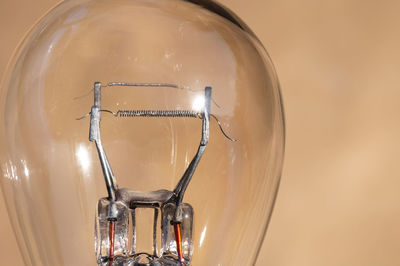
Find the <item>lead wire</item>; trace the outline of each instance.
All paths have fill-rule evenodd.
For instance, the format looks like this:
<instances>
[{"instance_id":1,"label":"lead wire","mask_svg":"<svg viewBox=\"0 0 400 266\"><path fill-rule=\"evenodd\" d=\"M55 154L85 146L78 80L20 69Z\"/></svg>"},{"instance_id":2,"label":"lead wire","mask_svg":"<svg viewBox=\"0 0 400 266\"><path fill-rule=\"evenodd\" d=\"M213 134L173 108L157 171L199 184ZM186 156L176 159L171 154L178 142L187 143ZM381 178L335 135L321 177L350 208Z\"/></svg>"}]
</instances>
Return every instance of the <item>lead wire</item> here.
<instances>
[{"instance_id":1,"label":"lead wire","mask_svg":"<svg viewBox=\"0 0 400 266\"><path fill-rule=\"evenodd\" d=\"M109 222L109 258L109 266L112 266L114 258L114 252L115 234L115 221L114 219L110 219Z\"/></svg>"},{"instance_id":2,"label":"lead wire","mask_svg":"<svg viewBox=\"0 0 400 266\"><path fill-rule=\"evenodd\" d=\"M177 250L178 256L181 266L185 266L185 261L183 257L182 242L181 225L182 224L178 222L173 224L174 228L175 238Z\"/></svg>"}]
</instances>

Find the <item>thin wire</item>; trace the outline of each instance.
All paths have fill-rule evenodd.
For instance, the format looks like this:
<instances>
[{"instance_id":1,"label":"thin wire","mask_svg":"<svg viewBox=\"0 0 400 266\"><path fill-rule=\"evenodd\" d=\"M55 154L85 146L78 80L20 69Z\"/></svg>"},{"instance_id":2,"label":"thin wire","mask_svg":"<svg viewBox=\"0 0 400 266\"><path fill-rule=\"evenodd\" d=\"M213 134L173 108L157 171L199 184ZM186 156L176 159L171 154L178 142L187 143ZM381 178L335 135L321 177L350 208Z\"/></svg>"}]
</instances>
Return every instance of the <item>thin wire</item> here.
<instances>
[{"instance_id":1,"label":"thin wire","mask_svg":"<svg viewBox=\"0 0 400 266\"><path fill-rule=\"evenodd\" d=\"M186 117L201 118L201 113L189 110L120 110L116 113L121 117L173 117Z\"/></svg>"},{"instance_id":2,"label":"thin wire","mask_svg":"<svg viewBox=\"0 0 400 266\"><path fill-rule=\"evenodd\" d=\"M114 86L123 86L142 87L165 87L181 89L187 90L193 92L197 92L197 90L191 89L189 87L185 86L180 86L176 84L166 83L136 83L116 82L109 82L108 84L103 87ZM217 108L220 108L219 104L212 98L212 102L216 105Z\"/></svg>"},{"instance_id":3,"label":"thin wire","mask_svg":"<svg viewBox=\"0 0 400 266\"><path fill-rule=\"evenodd\" d=\"M109 110L103 109L99 111L112 114L115 117L164 117L185 117L202 118L201 113L196 113L192 111L182 110L119 110L115 112ZM223 135L232 142L236 142L238 140L229 137L223 129L222 125L218 118L213 114L209 115L214 118L218 125ZM75 119L77 120L81 120L91 115L91 111L83 116Z\"/></svg>"},{"instance_id":4,"label":"thin wire","mask_svg":"<svg viewBox=\"0 0 400 266\"><path fill-rule=\"evenodd\" d=\"M101 110L100 111L100 112L104 112L109 113L116 117L118 116L119 112L119 111L116 113L113 112L109 110L103 109ZM76 118L76 120L81 120L89 116L90 114L91 116L91 112L90 112L86 114L81 117Z\"/></svg>"},{"instance_id":5,"label":"thin wire","mask_svg":"<svg viewBox=\"0 0 400 266\"><path fill-rule=\"evenodd\" d=\"M189 89L186 87L182 87L178 85L174 84L166 83L136 83L118 82L110 82L104 87L109 86L123 86L142 87L166 87L182 89Z\"/></svg>"},{"instance_id":6,"label":"thin wire","mask_svg":"<svg viewBox=\"0 0 400 266\"><path fill-rule=\"evenodd\" d=\"M219 127L224 136L228 139L233 142L235 142L238 140L236 139L230 138L225 132L222 127L221 123L220 122L215 115L211 114L209 115L214 118L218 124Z\"/></svg>"},{"instance_id":7,"label":"thin wire","mask_svg":"<svg viewBox=\"0 0 400 266\"><path fill-rule=\"evenodd\" d=\"M90 90L90 91L85 94L84 94L80 96L74 97L73 100L76 100L86 97L93 92L93 89Z\"/></svg>"},{"instance_id":8,"label":"thin wire","mask_svg":"<svg viewBox=\"0 0 400 266\"><path fill-rule=\"evenodd\" d=\"M176 84L166 83L137 83L117 82L110 82L105 85L102 85L102 87L121 86L142 87L166 87L187 90L191 92L198 92L198 90L190 89L189 87L185 86L180 86ZM73 98L73 100L77 100L85 97L89 95L93 90L92 88L91 90L84 94L85 95L78 96ZM217 108L220 108L220 106L212 97L211 99L213 103L214 103Z\"/></svg>"},{"instance_id":9,"label":"thin wire","mask_svg":"<svg viewBox=\"0 0 400 266\"><path fill-rule=\"evenodd\" d=\"M91 112L88 113L80 117L76 118L76 120L81 120L89 116L90 114L91 116Z\"/></svg>"}]
</instances>

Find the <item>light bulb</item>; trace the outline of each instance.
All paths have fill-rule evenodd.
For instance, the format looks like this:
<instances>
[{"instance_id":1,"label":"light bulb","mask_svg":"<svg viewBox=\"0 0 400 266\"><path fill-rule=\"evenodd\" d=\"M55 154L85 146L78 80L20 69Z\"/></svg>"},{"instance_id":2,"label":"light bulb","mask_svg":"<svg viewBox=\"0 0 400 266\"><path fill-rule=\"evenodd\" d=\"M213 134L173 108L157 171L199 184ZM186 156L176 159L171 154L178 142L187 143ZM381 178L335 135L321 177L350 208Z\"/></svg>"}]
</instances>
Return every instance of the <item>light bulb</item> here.
<instances>
[{"instance_id":1,"label":"light bulb","mask_svg":"<svg viewBox=\"0 0 400 266\"><path fill-rule=\"evenodd\" d=\"M271 62L260 42L241 20L223 6L210 1L154 0L72 0L61 3L40 20L21 43L9 65L1 89L1 141L0 162L3 189L10 217L25 263L31 265L250 265L255 262L272 209L278 186L283 155L284 135L283 115L278 82Z\"/></svg>"}]
</instances>

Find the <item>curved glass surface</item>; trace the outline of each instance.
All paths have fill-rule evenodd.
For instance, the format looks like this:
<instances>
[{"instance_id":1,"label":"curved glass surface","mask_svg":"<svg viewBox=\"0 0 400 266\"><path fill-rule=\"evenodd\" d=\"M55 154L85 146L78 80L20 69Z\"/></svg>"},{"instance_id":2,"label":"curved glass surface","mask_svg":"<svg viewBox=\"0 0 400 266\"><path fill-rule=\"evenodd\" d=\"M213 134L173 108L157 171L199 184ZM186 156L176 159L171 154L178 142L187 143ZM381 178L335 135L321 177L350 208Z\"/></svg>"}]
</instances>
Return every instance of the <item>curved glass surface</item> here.
<instances>
[{"instance_id":1,"label":"curved glass surface","mask_svg":"<svg viewBox=\"0 0 400 266\"><path fill-rule=\"evenodd\" d=\"M95 265L97 257L94 253L94 229L96 212L102 212L96 203L107 195L102 169L95 144L88 140L90 116L80 120L75 119L89 113L93 104L93 87L95 82L102 82L101 108L115 112L119 110L190 110L195 112L203 109L205 87L212 87L211 113L217 117L227 135L238 140L234 143L223 135L215 120L210 117L209 142L183 198L188 214L193 212L191 265L252 265L256 259L272 209L279 181L283 154L284 138L283 116L278 82L271 61L259 41L230 11L212 2L168 0L81 0L62 2L38 22L21 43L10 64L1 88L1 141L0 162L3 189L11 219L26 265ZM111 113L101 112L102 143L119 187L141 192L156 191L162 189L172 191L178 183L196 152L202 135L202 117L114 117ZM146 210L142 210L141 218L136 221L142 247L151 248L152 238L141 232L150 232L154 222ZM151 83L164 83L178 85L174 87L145 87L105 86L110 82ZM160 217L170 217L166 209Z\"/></svg>"}]
</instances>

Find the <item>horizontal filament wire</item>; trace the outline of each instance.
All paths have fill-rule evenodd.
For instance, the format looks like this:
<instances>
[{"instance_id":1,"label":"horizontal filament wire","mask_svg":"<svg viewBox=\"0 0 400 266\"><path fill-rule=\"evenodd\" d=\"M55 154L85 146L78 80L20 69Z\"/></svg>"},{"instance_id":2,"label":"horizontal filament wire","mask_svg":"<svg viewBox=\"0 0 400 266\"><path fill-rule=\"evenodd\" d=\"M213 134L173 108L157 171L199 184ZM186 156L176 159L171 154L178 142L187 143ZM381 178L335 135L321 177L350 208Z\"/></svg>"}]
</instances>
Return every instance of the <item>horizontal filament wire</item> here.
<instances>
[{"instance_id":1,"label":"horizontal filament wire","mask_svg":"<svg viewBox=\"0 0 400 266\"><path fill-rule=\"evenodd\" d=\"M117 110L119 111L115 114L115 116L124 117L188 117L199 118L201 117L201 113L189 110Z\"/></svg>"},{"instance_id":2,"label":"horizontal filament wire","mask_svg":"<svg viewBox=\"0 0 400 266\"><path fill-rule=\"evenodd\" d=\"M111 110L102 109L101 112L109 113L116 117L128 118L129 117L178 117L203 118L203 113L190 110L118 110L117 112L109 111ZM219 120L215 115L211 114L210 113L210 117L214 118L218 124L221 131L224 136L231 141L235 142L237 140L230 137L225 133ZM81 120L90 115L91 111L83 116L75 119L77 120Z\"/></svg>"}]
</instances>

